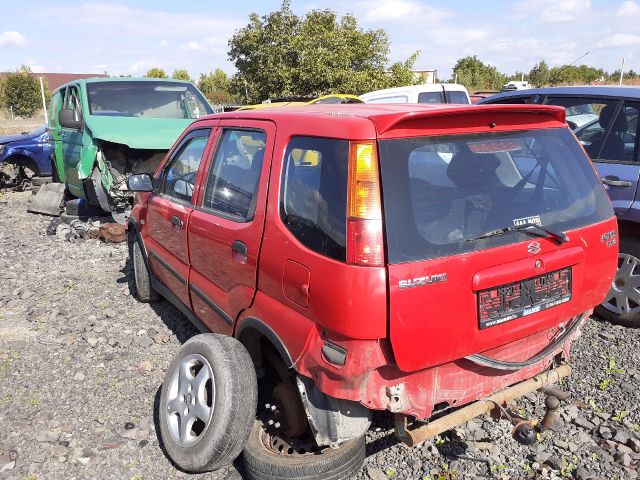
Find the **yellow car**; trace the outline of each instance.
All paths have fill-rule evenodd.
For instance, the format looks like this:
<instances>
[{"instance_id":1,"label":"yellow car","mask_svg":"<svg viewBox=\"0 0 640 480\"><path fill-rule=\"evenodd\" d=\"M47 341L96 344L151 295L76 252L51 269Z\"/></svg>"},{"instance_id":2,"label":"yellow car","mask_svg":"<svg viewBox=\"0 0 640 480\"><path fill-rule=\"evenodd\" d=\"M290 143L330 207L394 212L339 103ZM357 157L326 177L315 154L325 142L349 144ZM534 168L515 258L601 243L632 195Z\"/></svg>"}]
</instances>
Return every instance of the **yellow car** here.
<instances>
[{"instance_id":1,"label":"yellow car","mask_svg":"<svg viewBox=\"0 0 640 480\"><path fill-rule=\"evenodd\" d=\"M288 97L276 98L272 100L267 100L260 104L249 105L241 107L237 110L249 110L267 108L282 106L287 106L317 104L340 104L365 103L356 96L348 94L329 94L310 100L304 97Z\"/></svg>"}]
</instances>

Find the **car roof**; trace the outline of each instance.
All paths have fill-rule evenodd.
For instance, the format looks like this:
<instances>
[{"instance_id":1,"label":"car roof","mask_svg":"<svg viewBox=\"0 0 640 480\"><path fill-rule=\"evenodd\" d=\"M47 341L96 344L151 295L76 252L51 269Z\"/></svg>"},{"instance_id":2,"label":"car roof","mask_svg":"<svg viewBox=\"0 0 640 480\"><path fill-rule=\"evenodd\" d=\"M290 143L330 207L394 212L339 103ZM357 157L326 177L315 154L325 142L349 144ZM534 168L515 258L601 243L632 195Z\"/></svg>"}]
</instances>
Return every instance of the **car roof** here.
<instances>
[{"instance_id":1,"label":"car roof","mask_svg":"<svg viewBox=\"0 0 640 480\"><path fill-rule=\"evenodd\" d=\"M536 95L550 95L591 96L623 97L632 98L640 98L640 87L625 85L620 86L612 85L593 85L589 86L573 86L553 87L537 88L508 92L503 92L490 97L478 103L490 103L495 100L513 97L522 97Z\"/></svg>"},{"instance_id":2,"label":"car roof","mask_svg":"<svg viewBox=\"0 0 640 480\"><path fill-rule=\"evenodd\" d=\"M379 133L384 133L404 121L422 118L494 112L531 113L545 114L562 123L565 123L565 111L563 107L543 105L487 105L483 106L462 104L360 104L329 104L280 107L219 113L203 117L196 122L214 119L243 119L270 120L278 122L295 122L303 118L307 119L312 118L320 127L323 122L330 122L335 125L337 118L341 121L346 129L351 126L357 127L365 123L374 122Z\"/></svg>"},{"instance_id":3,"label":"car roof","mask_svg":"<svg viewBox=\"0 0 640 480\"><path fill-rule=\"evenodd\" d=\"M58 91L70 85L75 84L98 83L131 81L138 82L147 82L151 81L158 82L177 83L192 84L188 81L165 78L139 77L92 77L90 78L75 80L67 83L57 88L55 91Z\"/></svg>"},{"instance_id":4,"label":"car roof","mask_svg":"<svg viewBox=\"0 0 640 480\"><path fill-rule=\"evenodd\" d=\"M423 92L442 91L443 86L448 91L466 91L466 89L463 85L452 83L431 83L427 84L410 85L379 90L366 93L360 96L361 99L365 99L385 95L389 95L407 92Z\"/></svg>"}]
</instances>

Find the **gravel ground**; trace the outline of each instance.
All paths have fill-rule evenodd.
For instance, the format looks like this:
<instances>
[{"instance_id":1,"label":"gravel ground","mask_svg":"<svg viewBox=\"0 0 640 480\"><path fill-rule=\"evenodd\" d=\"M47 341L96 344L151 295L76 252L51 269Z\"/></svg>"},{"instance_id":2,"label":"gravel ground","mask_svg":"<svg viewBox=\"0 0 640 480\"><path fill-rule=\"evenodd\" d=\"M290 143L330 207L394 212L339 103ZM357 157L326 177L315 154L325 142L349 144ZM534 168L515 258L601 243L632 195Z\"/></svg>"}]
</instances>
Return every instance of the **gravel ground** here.
<instances>
[{"instance_id":1,"label":"gravel ground","mask_svg":"<svg viewBox=\"0 0 640 480\"><path fill-rule=\"evenodd\" d=\"M164 479L175 478L238 479L243 475L240 462L208 475L187 475L175 469L161 450L154 413L164 372L175 351L197 331L167 302L140 304L130 294L126 245L107 245L97 240L72 242L45 234L50 218L26 213L30 192L0 194L0 479ZM393 439L388 415L376 415L367 440L367 461L357 479L382 479L567 478L637 478L636 468L640 463L640 404L638 358L640 330L629 330L592 320L574 346L574 376L564 384L573 396L562 408L562 424L556 433L545 432L533 447L523 447L510 438L510 425L483 417L420 447L408 449ZM542 394L534 394L514 406L522 414L542 416Z\"/></svg>"}]
</instances>

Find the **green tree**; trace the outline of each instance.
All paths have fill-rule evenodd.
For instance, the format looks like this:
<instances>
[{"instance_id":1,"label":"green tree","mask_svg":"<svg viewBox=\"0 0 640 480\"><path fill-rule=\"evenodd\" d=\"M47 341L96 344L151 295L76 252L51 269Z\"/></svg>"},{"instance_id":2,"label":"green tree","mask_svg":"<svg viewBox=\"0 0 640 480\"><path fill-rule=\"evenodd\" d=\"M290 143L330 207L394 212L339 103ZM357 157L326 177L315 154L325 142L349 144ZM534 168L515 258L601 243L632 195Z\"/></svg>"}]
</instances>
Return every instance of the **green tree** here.
<instances>
[{"instance_id":1,"label":"green tree","mask_svg":"<svg viewBox=\"0 0 640 480\"><path fill-rule=\"evenodd\" d=\"M248 25L238 31L229 41L229 58L236 66L237 72L231 79L231 91L247 102L256 102L275 97L292 95L317 96L329 93L345 93L358 94L377 89L417 82L410 70L418 54L412 55L408 60L388 66L389 38L383 29L363 30L358 27L357 20L353 15L338 16L332 10L314 10L301 17L292 12L289 1L285 0L280 9L262 17L255 13L250 14Z\"/></svg>"},{"instance_id":2,"label":"green tree","mask_svg":"<svg viewBox=\"0 0 640 480\"><path fill-rule=\"evenodd\" d=\"M456 81L466 87L469 92L482 91L495 91L500 89L506 81L507 76L500 72L494 67L484 63L474 55L465 57L459 59L453 69L452 81Z\"/></svg>"},{"instance_id":3,"label":"green tree","mask_svg":"<svg viewBox=\"0 0 640 480\"><path fill-rule=\"evenodd\" d=\"M182 80L192 82L193 82L193 80L186 69L175 69L172 75L171 79ZM165 78L163 77L158 77L161 78Z\"/></svg>"},{"instance_id":4,"label":"green tree","mask_svg":"<svg viewBox=\"0 0 640 480\"><path fill-rule=\"evenodd\" d=\"M606 77L607 73L603 69L599 69L585 65L574 66L572 65L563 65L561 66L551 68L549 74L550 78L548 82L552 85L569 85L586 84Z\"/></svg>"},{"instance_id":5,"label":"green tree","mask_svg":"<svg viewBox=\"0 0 640 480\"><path fill-rule=\"evenodd\" d=\"M231 104L235 101L234 97L230 92L230 82L226 73L218 67L215 71L208 74L201 74L197 85L199 89L207 98L212 104Z\"/></svg>"},{"instance_id":6,"label":"green tree","mask_svg":"<svg viewBox=\"0 0 640 480\"><path fill-rule=\"evenodd\" d=\"M535 87L541 87L549 84L550 80L550 72L549 68L547 64L544 60L542 60L534 66L530 71L528 76L529 78L529 82Z\"/></svg>"},{"instance_id":7,"label":"green tree","mask_svg":"<svg viewBox=\"0 0 640 480\"><path fill-rule=\"evenodd\" d=\"M162 68L154 67L147 71L145 75L144 74L145 77L154 78L160 78L164 79L168 77L166 73Z\"/></svg>"},{"instance_id":8,"label":"green tree","mask_svg":"<svg viewBox=\"0 0 640 480\"><path fill-rule=\"evenodd\" d=\"M7 107L12 107L13 111L16 115L28 117L34 114L38 108L42 106L41 101L39 81L31 75L31 69L27 66L22 66L16 72L8 74L4 81L2 90L3 102Z\"/></svg>"}]
</instances>

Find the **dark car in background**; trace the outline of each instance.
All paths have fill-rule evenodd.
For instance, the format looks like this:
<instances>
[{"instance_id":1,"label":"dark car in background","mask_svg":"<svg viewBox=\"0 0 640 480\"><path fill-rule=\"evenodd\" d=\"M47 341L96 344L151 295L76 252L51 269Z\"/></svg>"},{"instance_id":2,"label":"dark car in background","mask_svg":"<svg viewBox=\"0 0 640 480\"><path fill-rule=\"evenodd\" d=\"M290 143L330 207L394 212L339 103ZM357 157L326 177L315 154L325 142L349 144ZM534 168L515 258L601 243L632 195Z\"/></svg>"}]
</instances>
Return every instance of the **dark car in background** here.
<instances>
[{"instance_id":1,"label":"dark car in background","mask_svg":"<svg viewBox=\"0 0 640 480\"><path fill-rule=\"evenodd\" d=\"M34 130L14 135L0 137L0 188L7 187L23 187L27 185L33 180L43 182L39 177L50 177L52 173L52 164L51 160L52 148L49 135L44 125Z\"/></svg>"},{"instance_id":2,"label":"dark car in background","mask_svg":"<svg viewBox=\"0 0 640 480\"><path fill-rule=\"evenodd\" d=\"M504 93L486 99L478 103L487 104L546 104L566 107L567 122L591 158L607 189L619 223L620 241L619 269L606 300L597 311L602 317L612 322L630 326L640 327L640 194L638 187L640 172L640 159L638 151L639 138L637 134L640 108L640 87L620 86L577 86L533 89ZM616 239L603 239L607 242L612 242Z\"/></svg>"}]
</instances>

